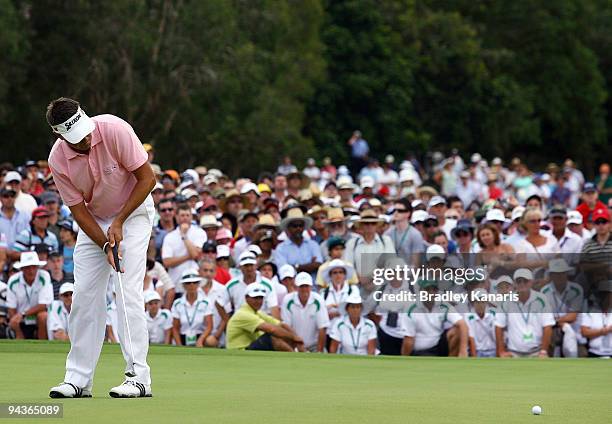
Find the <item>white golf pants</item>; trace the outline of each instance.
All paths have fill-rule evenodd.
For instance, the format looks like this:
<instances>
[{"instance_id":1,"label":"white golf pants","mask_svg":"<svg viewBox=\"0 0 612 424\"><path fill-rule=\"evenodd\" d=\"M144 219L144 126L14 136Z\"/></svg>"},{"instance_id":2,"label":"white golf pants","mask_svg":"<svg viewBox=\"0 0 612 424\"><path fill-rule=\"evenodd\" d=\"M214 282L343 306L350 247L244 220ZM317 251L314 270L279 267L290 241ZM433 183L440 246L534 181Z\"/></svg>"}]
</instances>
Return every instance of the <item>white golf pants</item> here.
<instances>
[{"instance_id":1,"label":"white golf pants","mask_svg":"<svg viewBox=\"0 0 612 424\"><path fill-rule=\"evenodd\" d=\"M88 237L84 231L79 231L74 254L74 270L75 284L72 307L69 322L71 349L67 357L65 381L83 388L91 389L95 370L100 354L105 335L106 311L106 293L110 275L114 272L101 248ZM143 203L128 217L123 226L123 240L120 244L120 251L122 255L122 266L126 271L121 275L134 355L135 380L147 385L151 385L150 370L147 363L148 343L148 333L144 309L143 290L143 283L146 270L146 254L153 225L154 209L152 198L148 196ZM118 321L118 336L127 367L129 349L120 289L115 277L116 300ZM111 218L104 221L98 220L99 225L105 233L112 222Z\"/></svg>"}]
</instances>

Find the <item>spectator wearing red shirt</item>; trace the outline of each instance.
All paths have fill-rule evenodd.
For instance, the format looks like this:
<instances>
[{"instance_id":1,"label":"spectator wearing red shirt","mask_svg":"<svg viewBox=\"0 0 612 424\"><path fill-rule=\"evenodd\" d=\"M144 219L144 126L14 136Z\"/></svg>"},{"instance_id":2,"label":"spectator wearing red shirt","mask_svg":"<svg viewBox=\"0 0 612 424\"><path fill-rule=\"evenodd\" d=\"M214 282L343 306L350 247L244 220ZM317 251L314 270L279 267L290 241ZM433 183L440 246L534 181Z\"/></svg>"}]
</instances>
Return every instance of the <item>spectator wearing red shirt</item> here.
<instances>
[{"instance_id":1,"label":"spectator wearing red shirt","mask_svg":"<svg viewBox=\"0 0 612 424\"><path fill-rule=\"evenodd\" d=\"M598 199L598 193L597 186L594 184L589 182L584 184L582 198L582 202L576 209L583 217L583 222L585 226L590 231L593 225L592 214L595 209L605 209L608 207Z\"/></svg>"}]
</instances>

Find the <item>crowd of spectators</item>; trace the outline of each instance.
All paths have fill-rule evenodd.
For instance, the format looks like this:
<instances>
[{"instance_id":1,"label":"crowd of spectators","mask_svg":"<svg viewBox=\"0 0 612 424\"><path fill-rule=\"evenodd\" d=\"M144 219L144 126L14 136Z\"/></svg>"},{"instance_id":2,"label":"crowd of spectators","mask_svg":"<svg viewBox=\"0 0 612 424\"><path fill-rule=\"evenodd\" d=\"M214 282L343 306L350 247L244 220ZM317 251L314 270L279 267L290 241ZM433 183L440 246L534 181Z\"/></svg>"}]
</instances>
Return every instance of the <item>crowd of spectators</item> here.
<instances>
[{"instance_id":1,"label":"crowd of spectators","mask_svg":"<svg viewBox=\"0 0 612 424\"><path fill-rule=\"evenodd\" d=\"M286 156L274 173L263 172L257 180L230 178L219 169L200 166L180 172L155 165L153 146L145 145L158 182L151 193L157 209L142 283L150 343L213 348L320 352L369 355L498 356L611 356L612 352L612 247L610 216L612 208L612 181L609 164L601 164L597 177L589 182L573 161L549 165L540 172L533 172L520 158L484 160L477 152L465 159L455 149L447 157L436 151L424 165L412 155L401 161L388 154L381 163L370 155L369 146L358 131L349 140L352 163L336 167L328 157L320 165L312 158L301 171ZM0 338L29 338L69 340L69 318L73 286L73 255L80 231L60 197L45 161L27 161L23 166L1 165L0 256ZM377 269L397 267L441 271L462 269L483 270L461 281L441 278L388 278L381 284L373 277ZM117 323L113 277L107 293L107 341L116 343ZM465 300L437 297L445 293L470 295ZM401 293L416 293L417 300L406 300ZM496 302L491 295L516 294Z\"/></svg>"}]
</instances>

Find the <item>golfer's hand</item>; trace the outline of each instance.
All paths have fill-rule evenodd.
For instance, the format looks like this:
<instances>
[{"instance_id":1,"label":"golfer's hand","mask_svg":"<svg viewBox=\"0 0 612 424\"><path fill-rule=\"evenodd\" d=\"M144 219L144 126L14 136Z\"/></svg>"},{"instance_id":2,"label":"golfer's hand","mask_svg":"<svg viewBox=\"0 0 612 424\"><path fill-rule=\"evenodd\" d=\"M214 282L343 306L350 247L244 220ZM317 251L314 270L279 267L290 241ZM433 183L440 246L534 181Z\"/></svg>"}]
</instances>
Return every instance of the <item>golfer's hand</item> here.
<instances>
[{"instance_id":1,"label":"golfer's hand","mask_svg":"<svg viewBox=\"0 0 612 424\"><path fill-rule=\"evenodd\" d=\"M114 270L117 270L117 268L114 261L113 251L111 247L108 247L107 250L106 255L107 253L107 259L108 263L112 266ZM118 255L121 262L122 256L120 251L118 251ZM120 272L125 272L124 268L122 267L121 266Z\"/></svg>"},{"instance_id":2,"label":"golfer's hand","mask_svg":"<svg viewBox=\"0 0 612 424\"><path fill-rule=\"evenodd\" d=\"M107 233L107 237L111 248L115 246L115 243L119 248L119 245L123 239L122 226L122 222L113 221L108 229Z\"/></svg>"}]
</instances>

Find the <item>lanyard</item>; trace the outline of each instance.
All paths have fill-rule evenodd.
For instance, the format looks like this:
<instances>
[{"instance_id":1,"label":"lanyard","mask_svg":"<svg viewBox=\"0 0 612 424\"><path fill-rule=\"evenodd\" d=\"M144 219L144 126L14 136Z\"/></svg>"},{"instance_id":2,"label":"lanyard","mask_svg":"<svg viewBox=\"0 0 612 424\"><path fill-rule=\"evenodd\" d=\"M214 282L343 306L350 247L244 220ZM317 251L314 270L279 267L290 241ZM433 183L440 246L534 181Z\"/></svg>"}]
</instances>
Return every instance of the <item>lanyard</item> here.
<instances>
[{"instance_id":1,"label":"lanyard","mask_svg":"<svg viewBox=\"0 0 612 424\"><path fill-rule=\"evenodd\" d=\"M360 327L357 333L357 338L356 342L355 339L353 335L352 323L349 322L349 324L348 329L349 329L353 347L354 347L354 351L357 352L359 345L361 330L361 328Z\"/></svg>"},{"instance_id":2,"label":"lanyard","mask_svg":"<svg viewBox=\"0 0 612 424\"><path fill-rule=\"evenodd\" d=\"M31 307L30 303L31 295L32 295L34 291L34 286L33 288L34 282L32 285L31 290L32 291L28 292L28 284L24 282L24 290L27 300L28 307Z\"/></svg>"},{"instance_id":3,"label":"lanyard","mask_svg":"<svg viewBox=\"0 0 612 424\"><path fill-rule=\"evenodd\" d=\"M517 305L520 311L522 317L526 325L528 325L529 318L530 314L531 304L533 303L529 303L526 316L525 315L522 308L519 301L518 303L517 301Z\"/></svg>"},{"instance_id":4,"label":"lanyard","mask_svg":"<svg viewBox=\"0 0 612 424\"><path fill-rule=\"evenodd\" d=\"M190 328L191 328L198 310L198 307L200 303L199 299L195 301L194 310L190 320L187 310L187 299L185 299L184 309L186 318Z\"/></svg>"},{"instance_id":5,"label":"lanyard","mask_svg":"<svg viewBox=\"0 0 612 424\"><path fill-rule=\"evenodd\" d=\"M407 227L402 236L400 240L399 244L397 244L397 228L394 229L394 242L396 251L400 252L399 251L399 250L403 244L404 241L409 231L409 228L411 227Z\"/></svg>"}]
</instances>

